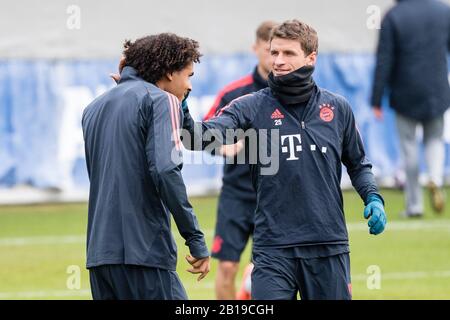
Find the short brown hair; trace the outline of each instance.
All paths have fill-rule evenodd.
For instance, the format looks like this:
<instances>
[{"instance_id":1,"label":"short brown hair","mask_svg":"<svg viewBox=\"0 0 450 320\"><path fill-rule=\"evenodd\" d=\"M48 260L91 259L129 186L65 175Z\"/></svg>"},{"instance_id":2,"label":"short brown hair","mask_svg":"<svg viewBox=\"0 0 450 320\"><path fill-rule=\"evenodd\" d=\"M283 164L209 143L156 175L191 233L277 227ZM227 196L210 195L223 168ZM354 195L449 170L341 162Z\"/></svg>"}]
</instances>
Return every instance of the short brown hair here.
<instances>
[{"instance_id":1,"label":"short brown hair","mask_svg":"<svg viewBox=\"0 0 450 320\"><path fill-rule=\"evenodd\" d=\"M256 31L256 40L267 41L271 40L270 39L271 32L273 28L273 27L277 25L277 23L273 21L263 21L258 27Z\"/></svg>"},{"instance_id":2,"label":"short brown hair","mask_svg":"<svg viewBox=\"0 0 450 320\"><path fill-rule=\"evenodd\" d=\"M184 38L171 33L163 33L155 35L147 36L138 39L134 42L129 41L125 41L124 46L125 66L130 66L136 69L139 76L146 81L154 84L168 74L175 72L180 71L186 67L192 62L199 63L201 55L199 51L199 45L197 41L188 38Z\"/></svg>"},{"instance_id":3,"label":"short brown hair","mask_svg":"<svg viewBox=\"0 0 450 320\"><path fill-rule=\"evenodd\" d=\"M309 55L313 52L318 52L318 36L316 31L310 26L298 20L294 19L292 20L288 20L277 26L273 28L271 33L270 40L277 38L295 40L299 41L302 49L305 53L305 55Z\"/></svg>"}]
</instances>

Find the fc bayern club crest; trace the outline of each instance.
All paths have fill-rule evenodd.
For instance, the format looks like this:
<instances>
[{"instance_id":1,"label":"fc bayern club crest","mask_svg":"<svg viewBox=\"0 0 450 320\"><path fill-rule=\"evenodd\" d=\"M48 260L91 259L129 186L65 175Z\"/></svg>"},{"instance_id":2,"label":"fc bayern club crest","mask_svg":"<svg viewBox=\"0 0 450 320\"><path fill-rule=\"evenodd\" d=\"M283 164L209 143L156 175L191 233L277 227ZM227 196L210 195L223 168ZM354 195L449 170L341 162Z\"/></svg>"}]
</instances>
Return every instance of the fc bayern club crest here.
<instances>
[{"instance_id":1,"label":"fc bayern club crest","mask_svg":"<svg viewBox=\"0 0 450 320\"><path fill-rule=\"evenodd\" d=\"M334 107L329 104L323 104L319 106L320 110L320 117L323 121L327 122L331 122L333 120L334 116Z\"/></svg>"}]
</instances>

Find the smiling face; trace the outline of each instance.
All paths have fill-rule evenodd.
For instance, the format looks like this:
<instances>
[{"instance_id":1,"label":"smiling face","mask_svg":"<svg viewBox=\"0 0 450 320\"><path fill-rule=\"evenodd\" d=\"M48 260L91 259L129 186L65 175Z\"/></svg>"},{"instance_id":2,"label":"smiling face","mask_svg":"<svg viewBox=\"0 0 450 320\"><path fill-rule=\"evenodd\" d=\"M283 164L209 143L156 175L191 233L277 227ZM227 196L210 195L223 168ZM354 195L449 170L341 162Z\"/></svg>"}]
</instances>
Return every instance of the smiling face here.
<instances>
[{"instance_id":1,"label":"smiling face","mask_svg":"<svg viewBox=\"0 0 450 320\"><path fill-rule=\"evenodd\" d=\"M294 40L276 37L274 37L270 44L270 53L272 61L272 71L275 77L282 76L292 72L306 65L315 65L317 56L315 50L308 55L307 56L301 47L299 40Z\"/></svg>"},{"instance_id":2,"label":"smiling face","mask_svg":"<svg viewBox=\"0 0 450 320\"><path fill-rule=\"evenodd\" d=\"M191 78L194 74L194 63L190 62L186 67L179 71L167 75L167 81L164 90L168 91L177 97L181 102L184 98L187 93L192 90Z\"/></svg>"}]
</instances>

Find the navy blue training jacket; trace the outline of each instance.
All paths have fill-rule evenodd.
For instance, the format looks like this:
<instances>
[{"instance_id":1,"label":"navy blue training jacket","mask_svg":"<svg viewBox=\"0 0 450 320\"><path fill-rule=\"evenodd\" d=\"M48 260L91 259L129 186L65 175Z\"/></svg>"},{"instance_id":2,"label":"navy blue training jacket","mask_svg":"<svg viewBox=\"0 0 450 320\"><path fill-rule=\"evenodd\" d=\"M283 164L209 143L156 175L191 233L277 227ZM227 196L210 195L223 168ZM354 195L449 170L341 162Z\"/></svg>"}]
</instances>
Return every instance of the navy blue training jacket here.
<instances>
[{"instance_id":1,"label":"navy blue training jacket","mask_svg":"<svg viewBox=\"0 0 450 320\"><path fill-rule=\"evenodd\" d=\"M177 258L177 248L171 232L171 212L181 234L194 257L205 257L209 255L202 232L200 231L196 217L188 200L184 183L181 174L182 161L179 134L183 118L176 97L141 79L134 68L125 67L121 74L121 79L118 85L93 101L84 111L82 121L87 166L90 182L87 240L87 268L108 264L129 264L175 270Z\"/></svg>"},{"instance_id":2,"label":"navy blue training jacket","mask_svg":"<svg viewBox=\"0 0 450 320\"><path fill-rule=\"evenodd\" d=\"M267 134L261 133L258 138L266 140L270 154L278 154L279 168L275 173L263 172L270 167L270 163L258 155L258 159L251 169L253 184L257 193L257 207L255 215L254 245L255 249L267 247L290 247L325 244L348 244L348 237L343 208L343 199L340 186L342 163L346 166L353 185L361 197L365 202L369 193L379 193L371 169L371 164L366 158L362 140L355 123L354 115L348 102L342 97L315 86L314 91L303 112L298 113L288 109L297 106L284 106L274 97L270 87L237 99L221 110L218 116L201 123L194 123L189 113L185 113L185 128L189 130L192 138L198 139L200 135L210 129L218 130L222 137L216 135L217 139L225 139L227 128L238 129L268 129ZM191 144L186 146L192 149L206 148L210 142ZM272 132L270 129L279 129Z\"/></svg>"}]
</instances>

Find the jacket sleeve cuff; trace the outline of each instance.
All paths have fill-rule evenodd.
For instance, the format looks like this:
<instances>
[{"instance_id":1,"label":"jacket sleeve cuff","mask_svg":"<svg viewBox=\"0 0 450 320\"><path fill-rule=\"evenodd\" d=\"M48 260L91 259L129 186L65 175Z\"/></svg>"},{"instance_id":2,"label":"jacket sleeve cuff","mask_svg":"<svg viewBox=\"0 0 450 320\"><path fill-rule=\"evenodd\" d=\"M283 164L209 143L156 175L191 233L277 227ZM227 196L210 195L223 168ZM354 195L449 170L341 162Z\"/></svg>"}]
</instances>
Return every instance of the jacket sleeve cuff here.
<instances>
[{"instance_id":1,"label":"jacket sleeve cuff","mask_svg":"<svg viewBox=\"0 0 450 320\"><path fill-rule=\"evenodd\" d=\"M198 258L204 258L210 256L210 254L208 248L207 248L205 243L201 244L191 244L189 247L190 253L193 257Z\"/></svg>"},{"instance_id":2,"label":"jacket sleeve cuff","mask_svg":"<svg viewBox=\"0 0 450 320\"><path fill-rule=\"evenodd\" d=\"M364 202L365 204L366 205L373 201L377 201L382 203L384 207L385 203L383 197L378 193L369 193L366 198Z\"/></svg>"}]
</instances>

